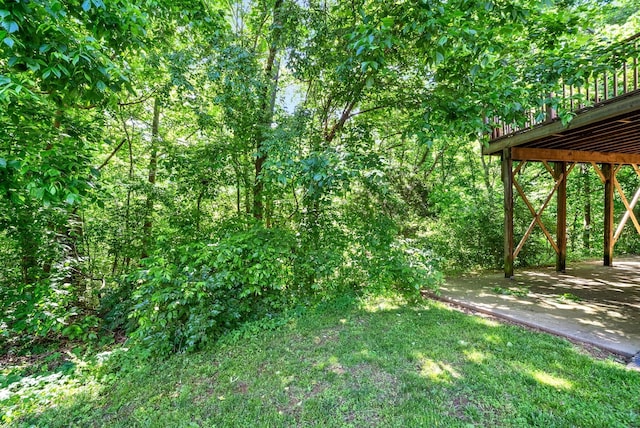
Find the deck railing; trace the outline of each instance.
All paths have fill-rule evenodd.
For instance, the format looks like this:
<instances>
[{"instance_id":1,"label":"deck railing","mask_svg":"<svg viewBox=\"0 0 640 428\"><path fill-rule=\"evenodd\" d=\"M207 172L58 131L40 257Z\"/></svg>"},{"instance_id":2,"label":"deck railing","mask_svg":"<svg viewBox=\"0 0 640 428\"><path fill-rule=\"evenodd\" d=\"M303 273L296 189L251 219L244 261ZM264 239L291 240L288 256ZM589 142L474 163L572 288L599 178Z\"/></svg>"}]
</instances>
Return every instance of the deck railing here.
<instances>
[{"instance_id":1,"label":"deck railing","mask_svg":"<svg viewBox=\"0 0 640 428\"><path fill-rule=\"evenodd\" d=\"M538 106L523 111L521 117L508 123L497 115L485 121L492 127L491 140L518 133L546 123L558 120L568 120L573 115L583 110L588 109L639 90L640 33L609 47L593 59L591 63L576 68L572 77L561 80L556 84L553 92L542 94L538 97Z\"/></svg>"}]
</instances>

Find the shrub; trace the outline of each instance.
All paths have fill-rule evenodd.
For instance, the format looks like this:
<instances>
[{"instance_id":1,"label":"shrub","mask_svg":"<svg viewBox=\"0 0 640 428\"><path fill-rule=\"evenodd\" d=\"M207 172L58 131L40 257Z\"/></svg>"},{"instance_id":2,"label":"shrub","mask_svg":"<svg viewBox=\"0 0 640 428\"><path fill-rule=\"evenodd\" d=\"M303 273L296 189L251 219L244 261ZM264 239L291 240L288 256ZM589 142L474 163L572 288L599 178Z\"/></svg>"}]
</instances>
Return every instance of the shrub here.
<instances>
[{"instance_id":1,"label":"shrub","mask_svg":"<svg viewBox=\"0 0 640 428\"><path fill-rule=\"evenodd\" d=\"M257 226L245 231L230 233L214 242L189 244L171 249L168 257L161 255L145 259L145 268L133 274L129 279L135 286L133 297L134 306L130 315L137 324L130 337L135 341L162 353L197 349L208 341L248 320L259 318L284 307L287 302L286 292L293 282L292 265L293 237L288 231L280 229L265 229Z\"/></svg>"}]
</instances>

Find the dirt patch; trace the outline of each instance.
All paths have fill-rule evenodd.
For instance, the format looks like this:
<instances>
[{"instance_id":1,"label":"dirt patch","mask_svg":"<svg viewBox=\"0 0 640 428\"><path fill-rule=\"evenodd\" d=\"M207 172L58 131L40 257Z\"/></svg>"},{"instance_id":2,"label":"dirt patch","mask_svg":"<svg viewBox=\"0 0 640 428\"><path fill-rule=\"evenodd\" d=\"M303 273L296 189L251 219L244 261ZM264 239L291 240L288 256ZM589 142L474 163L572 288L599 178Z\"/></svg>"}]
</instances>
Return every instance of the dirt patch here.
<instances>
[{"instance_id":1,"label":"dirt patch","mask_svg":"<svg viewBox=\"0 0 640 428\"><path fill-rule=\"evenodd\" d=\"M286 405L278 408L279 412L296 417L300 414L301 408L304 402L320 395L331 386L329 383L323 382L318 382L313 385L310 390L305 390L300 387L286 387L288 401Z\"/></svg>"},{"instance_id":2,"label":"dirt patch","mask_svg":"<svg viewBox=\"0 0 640 428\"><path fill-rule=\"evenodd\" d=\"M351 377L351 383L353 388L361 388L363 384L370 383L378 392L378 401L392 404L398 401L401 394L399 381L396 377L380 368L370 364L363 363L352 367L346 368Z\"/></svg>"},{"instance_id":3,"label":"dirt patch","mask_svg":"<svg viewBox=\"0 0 640 428\"><path fill-rule=\"evenodd\" d=\"M336 342L339 338L339 330L325 330L318 335L313 338L313 344L319 346L323 346L327 344L327 343L331 343Z\"/></svg>"},{"instance_id":4,"label":"dirt patch","mask_svg":"<svg viewBox=\"0 0 640 428\"><path fill-rule=\"evenodd\" d=\"M466 420L467 416L465 412L466 408L470 405L471 401L465 396L454 396L451 404L452 408L450 413L453 416L461 420Z\"/></svg>"},{"instance_id":5,"label":"dirt patch","mask_svg":"<svg viewBox=\"0 0 640 428\"><path fill-rule=\"evenodd\" d=\"M249 386L247 383L243 382L238 382L235 384L234 391L237 394L247 394L249 390Z\"/></svg>"}]
</instances>

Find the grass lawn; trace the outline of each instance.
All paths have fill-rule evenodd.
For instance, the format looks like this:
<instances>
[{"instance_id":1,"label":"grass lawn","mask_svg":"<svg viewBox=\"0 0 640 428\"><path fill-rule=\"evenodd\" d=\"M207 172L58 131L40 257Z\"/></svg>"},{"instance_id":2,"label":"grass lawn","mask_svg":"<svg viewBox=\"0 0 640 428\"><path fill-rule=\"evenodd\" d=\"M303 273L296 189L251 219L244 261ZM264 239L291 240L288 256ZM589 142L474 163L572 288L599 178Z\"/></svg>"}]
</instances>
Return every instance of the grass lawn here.
<instances>
[{"instance_id":1,"label":"grass lawn","mask_svg":"<svg viewBox=\"0 0 640 428\"><path fill-rule=\"evenodd\" d=\"M454 311L434 301L412 306L393 299L375 299L362 303L342 301L306 314L273 331L258 331L240 339L227 340L200 353L176 356L168 360L96 377L96 369L85 369L84 375L51 374L44 378L26 377L9 379L12 369L4 367L0 380L0 414L7 426L214 427L285 427L314 426L449 427L526 426L553 427L640 427L640 375L611 360L597 360L566 340Z\"/></svg>"}]
</instances>

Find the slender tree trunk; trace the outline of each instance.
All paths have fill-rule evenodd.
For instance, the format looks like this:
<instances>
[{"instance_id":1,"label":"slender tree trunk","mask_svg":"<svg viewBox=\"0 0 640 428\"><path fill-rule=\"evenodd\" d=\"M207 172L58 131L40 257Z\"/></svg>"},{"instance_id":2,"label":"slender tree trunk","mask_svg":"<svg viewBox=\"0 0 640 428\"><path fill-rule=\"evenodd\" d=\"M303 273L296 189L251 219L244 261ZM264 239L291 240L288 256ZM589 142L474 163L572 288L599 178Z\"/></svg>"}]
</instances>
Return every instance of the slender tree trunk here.
<instances>
[{"instance_id":1,"label":"slender tree trunk","mask_svg":"<svg viewBox=\"0 0 640 428\"><path fill-rule=\"evenodd\" d=\"M115 251L114 253L114 257L111 271L112 275L115 275L117 271L118 265L119 251Z\"/></svg>"},{"instance_id":2,"label":"slender tree trunk","mask_svg":"<svg viewBox=\"0 0 640 428\"><path fill-rule=\"evenodd\" d=\"M128 137L129 166L129 179L127 191L127 196L125 210L125 224L124 241L130 244L131 240L131 198L132 194L131 185L133 181L134 171L133 151L132 146L132 141L130 137ZM126 268L130 265L131 253L129 249L125 248L122 265ZM126 130L126 123L125 125L125 132Z\"/></svg>"},{"instance_id":3,"label":"slender tree trunk","mask_svg":"<svg viewBox=\"0 0 640 428\"><path fill-rule=\"evenodd\" d=\"M490 169L489 165L486 161L485 156L481 154L480 157L483 170L483 180L484 184L487 194L488 198L490 199L492 195L492 187Z\"/></svg>"},{"instance_id":4,"label":"slender tree trunk","mask_svg":"<svg viewBox=\"0 0 640 428\"><path fill-rule=\"evenodd\" d=\"M276 59L278 51L278 43L281 30L281 21L280 16L283 0L276 0L273 9L273 21L269 51L265 68L265 76L269 79L269 83L265 87L262 96L261 110L262 116L262 122L258 128L256 139L256 158L254 164L255 175L254 176L253 199L253 215L255 219L262 220L264 216L264 182L262 178L262 171L268 155L264 146L273 120L279 73L279 63Z\"/></svg>"},{"instance_id":5,"label":"slender tree trunk","mask_svg":"<svg viewBox=\"0 0 640 428\"><path fill-rule=\"evenodd\" d=\"M236 206L238 217L241 213L241 181L239 175L237 178L236 197Z\"/></svg>"},{"instance_id":6,"label":"slender tree trunk","mask_svg":"<svg viewBox=\"0 0 640 428\"><path fill-rule=\"evenodd\" d=\"M584 198L584 219L583 242L584 248L589 249L591 248L590 244L591 226L591 189L589 176L588 171L588 165L582 165L583 186Z\"/></svg>"},{"instance_id":7,"label":"slender tree trunk","mask_svg":"<svg viewBox=\"0 0 640 428\"><path fill-rule=\"evenodd\" d=\"M158 96L154 100L153 117L151 135L151 139L150 156L148 172L148 179L149 189L147 195L146 201L145 218L143 226L143 242L141 256L143 259L148 257L148 250L151 246L153 222L155 194L154 196L157 170L157 155L159 136L160 104L160 100Z\"/></svg>"}]
</instances>

